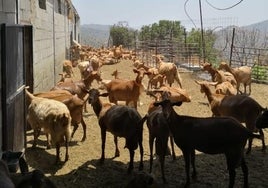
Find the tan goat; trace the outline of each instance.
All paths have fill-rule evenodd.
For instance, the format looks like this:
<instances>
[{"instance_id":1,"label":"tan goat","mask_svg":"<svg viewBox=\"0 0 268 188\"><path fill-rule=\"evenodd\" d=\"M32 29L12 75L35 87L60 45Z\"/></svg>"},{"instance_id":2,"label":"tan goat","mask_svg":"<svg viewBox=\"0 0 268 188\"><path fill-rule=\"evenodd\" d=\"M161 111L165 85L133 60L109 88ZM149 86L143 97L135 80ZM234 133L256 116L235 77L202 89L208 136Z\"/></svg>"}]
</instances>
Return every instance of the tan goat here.
<instances>
[{"instance_id":1,"label":"tan goat","mask_svg":"<svg viewBox=\"0 0 268 188\"><path fill-rule=\"evenodd\" d=\"M69 91L65 90L53 90L55 91L50 91L38 93L34 94L34 96L41 97L45 98L52 99L59 101L65 104L68 108L70 112L72 119L71 123L74 127L73 131L72 132L71 137L72 139L77 129L79 124L81 123L83 128L83 136L81 141L85 141L86 139L86 127L85 120L84 122L82 111L83 113L83 107L85 102L76 95L72 95Z\"/></svg>"},{"instance_id":2,"label":"tan goat","mask_svg":"<svg viewBox=\"0 0 268 188\"><path fill-rule=\"evenodd\" d=\"M244 86L244 94L246 94L246 88L248 85L249 89L249 95L251 92L251 67L247 66L243 66L235 68L231 68L227 63L223 62L221 62L219 66L219 69L224 69L232 74L235 78L237 82L237 91L240 92L239 87L240 89L240 84L243 84Z\"/></svg>"},{"instance_id":3,"label":"tan goat","mask_svg":"<svg viewBox=\"0 0 268 188\"><path fill-rule=\"evenodd\" d=\"M162 61L161 56L159 55L153 55L153 57L155 57L157 65L158 65L158 69L159 73L164 75L166 76L166 80L170 87L174 82L175 79L181 88L182 86L182 80L178 72L177 67L174 63L170 63Z\"/></svg>"}]
</instances>

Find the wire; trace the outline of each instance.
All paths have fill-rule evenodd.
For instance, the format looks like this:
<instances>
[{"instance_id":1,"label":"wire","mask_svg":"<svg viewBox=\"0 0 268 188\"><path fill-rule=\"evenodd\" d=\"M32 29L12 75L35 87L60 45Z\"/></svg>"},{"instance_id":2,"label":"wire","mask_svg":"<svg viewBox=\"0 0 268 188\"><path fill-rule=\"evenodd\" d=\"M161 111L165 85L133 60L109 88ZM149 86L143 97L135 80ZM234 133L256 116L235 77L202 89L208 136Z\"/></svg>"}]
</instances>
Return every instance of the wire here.
<instances>
[{"instance_id":1,"label":"wire","mask_svg":"<svg viewBox=\"0 0 268 188\"><path fill-rule=\"evenodd\" d=\"M184 4L184 11L187 16L193 24L195 27L196 29L197 27L195 24L193 20L189 15L186 9L186 4L187 4L189 0L186 0Z\"/></svg>"},{"instance_id":2,"label":"wire","mask_svg":"<svg viewBox=\"0 0 268 188\"><path fill-rule=\"evenodd\" d=\"M227 10L232 8L243 2L243 0L241 0L235 4L229 7L223 8L219 8L213 5L207 0L206 1L206 3L213 8L217 10Z\"/></svg>"}]
</instances>

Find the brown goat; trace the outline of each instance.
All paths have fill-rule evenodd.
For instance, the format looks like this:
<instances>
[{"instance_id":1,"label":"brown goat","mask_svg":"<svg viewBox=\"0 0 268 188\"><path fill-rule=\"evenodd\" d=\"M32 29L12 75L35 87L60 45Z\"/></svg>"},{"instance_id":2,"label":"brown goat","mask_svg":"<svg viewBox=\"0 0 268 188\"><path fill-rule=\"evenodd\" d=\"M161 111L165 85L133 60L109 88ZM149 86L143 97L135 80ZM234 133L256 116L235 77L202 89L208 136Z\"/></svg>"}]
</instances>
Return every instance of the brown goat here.
<instances>
[{"instance_id":1,"label":"brown goat","mask_svg":"<svg viewBox=\"0 0 268 188\"><path fill-rule=\"evenodd\" d=\"M174 138L175 143L182 151L185 160L186 178L185 188L190 185L190 162L191 162L193 170L192 178L196 179L197 175L195 164L195 150L209 154L225 154L229 174L229 188L234 187L235 179L235 169L239 166L241 166L244 177L244 187L248 187L248 168L245 161L244 154L244 148L248 138L260 138L263 136L254 134L233 118L225 117L213 117L203 118L187 116L182 116L176 113L172 106L175 105L180 106L183 102L172 103L168 100L164 100L159 102L155 102L155 106L162 106L163 114L169 123L168 124Z\"/></svg>"},{"instance_id":2,"label":"brown goat","mask_svg":"<svg viewBox=\"0 0 268 188\"><path fill-rule=\"evenodd\" d=\"M74 95L77 94L77 95L80 99L84 100L86 99L84 99L88 92L88 90L94 80L101 81L102 79L99 72L95 71L91 71L91 72L86 71L85 70L84 75L86 75L84 79L78 81L70 82L64 82L60 83L52 88L51 91L54 90L66 90L70 92L70 93ZM87 112L86 104L85 102L84 111Z\"/></svg>"},{"instance_id":3,"label":"brown goat","mask_svg":"<svg viewBox=\"0 0 268 188\"><path fill-rule=\"evenodd\" d=\"M139 144L140 152L140 161L139 170L143 170L143 149L142 142L143 128L143 124L146 118L142 118L136 109L126 106L114 105L110 103L104 103L98 98L101 96L108 96L108 93L100 94L97 89L91 89L89 92L89 97L88 101L92 106L94 111L98 118L99 125L101 129L102 148L102 152L100 162L103 163L105 158L105 151L106 131L108 131L114 135L114 142L116 147L115 152L115 157L118 157L120 154L118 147L117 141L117 137L124 137L126 141L125 147L128 148L130 155L130 160L128 170L129 174L133 169L134 152Z\"/></svg>"},{"instance_id":4,"label":"brown goat","mask_svg":"<svg viewBox=\"0 0 268 188\"><path fill-rule=\"evenodd\" d=\"M126 101L126 105L129 105L130 101L134 103L134 106L137 110L137 103L142 90L143 90L142 80L145 74L147 74L147 72L143 69L133 69L133 72L137 74L136 78L135 80L131 80L115 79L106 84L104 83L105 86L107 91L109 94L109 100L112 104L113 103L117 104L118 101Z\"/></svg>"},{"instance_id":5,"label":"brown goat","mask_svg":"<svg viewBox=\"0 0 268 188\"><path fill-rule=\"evenodd\" d=\"M206 94L207 97L209 102L214 116L227 116L232 117L236 119L240 122L245 124L248 129L253 132L257 132L256 125L256 121L257 117L261 114L261 112L265 110L259 103L252 98L248 96L244 95L240 95L226 96L225 95L212 93L208 85L197 81L196 83L200 84L201 88L201 92ZM247 153L250 153L252 145L252 140L253 139L249 138L248 147ZM262 141L262 150L264 151L266 147L265 148L264 136L263 136ZM259 134L264 135L263 131L260 128L259 133L261 133Z\"/></svg>"},{"instance_id":6,"label":"brown goat","mask_svg":"<svg viewBox=\"0 0 268 188\"><path fill-rule=\"evenodd\" d=\"M83 113L83 107L85 102L81 99L76 96L78 95L72 95L69 91L65 90L53 90L55 91L51 91L39 93L34 94L34 96L41 97L45 98L52 99L62 102L67 106L70 112L72 119L71 123L74 127L73 131L72 132L71 137L72 139L77 129L79 124L81 123L83 128L83 133L82 142L86 140L86 124L83 118L82 111Z\"/></svg>"}]
</instances>

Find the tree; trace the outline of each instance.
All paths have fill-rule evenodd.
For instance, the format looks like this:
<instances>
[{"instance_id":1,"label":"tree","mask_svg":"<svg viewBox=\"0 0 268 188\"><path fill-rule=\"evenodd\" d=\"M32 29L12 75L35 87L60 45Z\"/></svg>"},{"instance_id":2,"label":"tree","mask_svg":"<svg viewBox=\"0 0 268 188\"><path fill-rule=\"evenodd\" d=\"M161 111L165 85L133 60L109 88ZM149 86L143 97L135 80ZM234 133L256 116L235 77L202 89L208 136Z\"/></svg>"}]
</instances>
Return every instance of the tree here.
<instances>
[{"instance_id":1,"label":"tree","mask_svg":"<svg viewBox=\"0 0 268 188\"><path fill-rule=\"evenodd\" d=\"M143 40L143 41L147 40L151 41L158 40L163 40L169 38L177 39L181 40L183 39L184 27L182 26L181 25L179 21L160 20L158 23L154 23L151 25L143 26L139 34L139 40Z\"/></svg>"},{"instance_id":2,"label":"tree","mask_svg":"<svg viewBox=\"0 0 268 188\"><path fill-rule=\"evenodd\" d=\"M118 22L118 24L113 25L110 29L110 36L112 40L112 45L117 46L122 45L128 47L132 46L134 42L135 36L135 32L134 30L129 28L127 22Z\"/></svg>"},{"instance_id":3,"label":"tree","mask_svg":"<svg viewBox=\"0 0 268 188\"><path fill-rule=\"evenodd\" d=\"M207 61L211 63L215 63L216 61L216 49L214 48L214 44L216 40L216 36L213 32L212 30L208 30L204 31L205 52L205 54L203 54L203 46L201 43L201 30L199 29L192 29L188 34L187 39L187 43L189 47L198 49L199 56L206 59L204 60Z\"/></svg>"}]
</instances>

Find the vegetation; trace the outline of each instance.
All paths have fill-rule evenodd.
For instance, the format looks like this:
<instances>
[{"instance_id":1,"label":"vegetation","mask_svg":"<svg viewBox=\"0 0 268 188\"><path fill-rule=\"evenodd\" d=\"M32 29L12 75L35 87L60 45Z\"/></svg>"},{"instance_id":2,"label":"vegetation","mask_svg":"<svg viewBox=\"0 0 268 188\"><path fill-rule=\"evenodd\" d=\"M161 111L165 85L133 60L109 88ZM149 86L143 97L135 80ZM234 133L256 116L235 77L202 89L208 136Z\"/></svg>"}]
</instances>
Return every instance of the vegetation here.
<instances>
[{"instance_id":1,"label":"vegetation","mask_svg":"<svg viewBox=\"0 0 268 188\"><path fill-rule=\"evenodd\" d=\"M254 79L259 80L268 80L268 68L267 66L255 65L252 69L252 74Z\"/></svg>"},{"instance_id":2,"label":"vegetation","mask_svg":"<svg viewBox=\"0 0 268 188\"><path fill-rule=\"evenodd\" d=\"M135 30L128 27L128 26L129 25L124 22L120 22L117 24L113 25L110 29L110 38L112 42L112 45L117 46L122 45L125 47L129 47L133 46L135 39Z\"/></svg>"}]
</instances>

